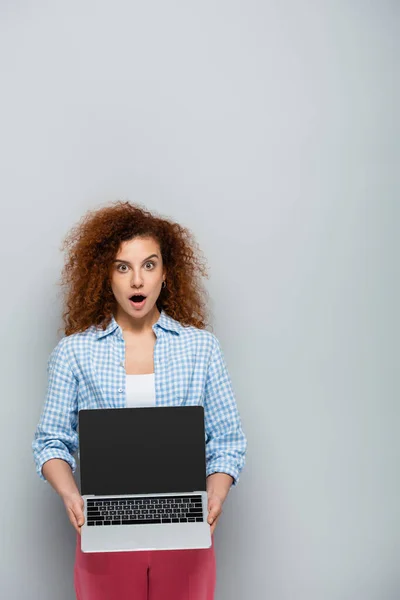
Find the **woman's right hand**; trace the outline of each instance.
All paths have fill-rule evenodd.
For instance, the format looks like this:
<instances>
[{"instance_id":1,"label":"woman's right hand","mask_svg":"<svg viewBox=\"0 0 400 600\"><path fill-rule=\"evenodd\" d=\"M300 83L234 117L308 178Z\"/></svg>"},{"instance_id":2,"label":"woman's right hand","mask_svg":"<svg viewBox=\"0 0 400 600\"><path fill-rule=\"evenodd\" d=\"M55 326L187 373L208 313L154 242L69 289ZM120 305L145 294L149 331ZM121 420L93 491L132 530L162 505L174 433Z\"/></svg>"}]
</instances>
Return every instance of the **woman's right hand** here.
<instances>
[{"instance_id":1,"label":"woman's right hand","mask_svg":"<svg viewBox=\"0 0 400 600\"><path fill-rule=\"evenodd\" d=\"M71 523L76 531L80 536L81 532L81 526L85 523L84 514L84 501L79 493L75 493L68 496L63 497L64 504L67 512L68 517Z\"/></svg>"}]
</instances>

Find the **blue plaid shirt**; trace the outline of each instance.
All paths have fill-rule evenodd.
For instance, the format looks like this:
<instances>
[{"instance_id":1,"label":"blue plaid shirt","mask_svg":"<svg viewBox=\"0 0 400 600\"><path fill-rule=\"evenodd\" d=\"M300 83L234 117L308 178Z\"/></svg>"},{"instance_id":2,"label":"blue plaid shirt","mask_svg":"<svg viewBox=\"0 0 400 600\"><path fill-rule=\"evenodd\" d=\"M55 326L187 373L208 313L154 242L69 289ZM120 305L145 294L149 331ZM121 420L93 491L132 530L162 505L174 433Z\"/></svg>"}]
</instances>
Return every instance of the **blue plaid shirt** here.
<instances>
[{"instance_id":1,"label":"blue plaid shirt","mask_svg":"<svg viewBox=\"0 0 400 600\"><path fill-rule=\"evenodd\" d=\"M159 319L152 327L157 339L154 348L154 370L156 406L181 405L203 405L205 417L206 453L206 476L218 471L229 474L234 478L233 486L237 485L240 473L244 466L247 441L243 431L230 379L219 342L214 333L191 326L184 326L162 311ZM75 473L76 463L73 455L79 447L77 428L79 410L90 408L122 408L126 406L125 344L121 328L113 316L105 331L93 325L83 332L63 337L52 351L47 364L48 382L46 398L32 445L37 474L46 482L41 470L44 463L53 457L67 461Z\"/></svg>"}]
</instances>

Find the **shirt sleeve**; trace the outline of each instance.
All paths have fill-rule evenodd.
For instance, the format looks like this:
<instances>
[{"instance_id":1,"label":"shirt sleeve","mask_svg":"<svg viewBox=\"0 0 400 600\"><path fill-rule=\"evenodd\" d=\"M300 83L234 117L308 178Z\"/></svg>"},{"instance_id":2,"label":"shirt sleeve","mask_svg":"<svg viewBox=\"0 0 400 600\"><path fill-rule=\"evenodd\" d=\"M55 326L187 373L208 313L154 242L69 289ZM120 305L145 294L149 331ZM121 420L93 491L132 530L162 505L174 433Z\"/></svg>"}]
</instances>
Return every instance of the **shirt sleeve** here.
<instances>
[{"instance_id":1,"label":"shirt sleeve","mask_svg":"<svg viewBox=\"0 0 400 600\"><path fill-rule=\"evenodd\" d=\"M206 443L206 476L216 472L222 472L231 475L234 479L232 486L236 486L239 480L240 473L245 465L245 457L247 446L247 440L242 429L241 421L232 387L231 381L218 338L213 335L214 344L208 369L205 390L204 404Z\"/></svg>"},{"instance_id":2,"label":"shirt sleeve","mask_svg":"<svg viewBox=\"0 0 400 600\"><path fill-rule=\"evenodd\" d=\"M76 469L76 462L73 456L78 447L77 420L78 413L77 408L78 382L72 371L68 360L66 344L67 337L63 337L59 342L50 355L47 364L48 383L46 397L38 425L35 432L32 448L37 473L43 481L47 481L42 473L42 467L45 462L53 458L61 458L70 464L73 474Z\"/></svg>"}]
</instances>

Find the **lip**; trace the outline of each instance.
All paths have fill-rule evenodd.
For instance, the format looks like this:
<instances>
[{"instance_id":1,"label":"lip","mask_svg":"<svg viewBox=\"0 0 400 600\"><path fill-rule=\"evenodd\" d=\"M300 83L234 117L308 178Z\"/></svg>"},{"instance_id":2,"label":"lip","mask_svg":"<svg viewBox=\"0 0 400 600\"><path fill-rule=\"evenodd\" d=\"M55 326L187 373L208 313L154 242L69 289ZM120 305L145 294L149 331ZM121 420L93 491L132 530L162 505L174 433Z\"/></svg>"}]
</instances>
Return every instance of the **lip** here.
<instances>
[{"instance_id":1,"label":"lip","mask_svg":"<svg viewBox=\"0 0 400 600\"><path fill-rule=\"evenodd\" d=\"M135 310L139 310L144 307L145 303L146 303L147 297L143 300L143 301L139 303L135 303L128 298L130 304Z\"/></svg>"}]
</instances>

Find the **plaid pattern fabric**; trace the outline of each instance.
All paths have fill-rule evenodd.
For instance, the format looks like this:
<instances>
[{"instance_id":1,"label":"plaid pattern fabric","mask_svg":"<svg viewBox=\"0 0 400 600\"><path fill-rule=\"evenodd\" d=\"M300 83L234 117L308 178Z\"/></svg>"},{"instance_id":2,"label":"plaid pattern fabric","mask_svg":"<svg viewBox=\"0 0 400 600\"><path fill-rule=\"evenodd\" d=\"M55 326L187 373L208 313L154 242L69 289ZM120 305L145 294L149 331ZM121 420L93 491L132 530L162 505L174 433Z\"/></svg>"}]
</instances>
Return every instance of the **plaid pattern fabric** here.
<instances>
[{"instance_id":1,"label":"plaid pattern fabric","mask_svg":"<svg viewBox=\"0 0 400 600\"><path fill-rule=\"evenodd\" d=\"M157 339L154 348L154 372L156 399L156 406L181 405L203 405L205 416L206 452L206 476L218 471L230 474L234 479L233 486L237 485L240 473L244 466L247 441L243 431L229 375L219 341L213 333L190 326L184 326L162 311L159 319L152 327ZM46 397L32 446L37 473L42 480L46 481L41 471L43 464L51 458L61 458L68 462L75 473L76 463L73 455L79 448L77 427L79 410L89 408L122 408L126 406L125 382L127 377L124 369L125 343L121 329L113 316L105 331L93 325L83 332L63 337L50 354L47 365L48 383Z\"/></svg>"}]
</instances>

